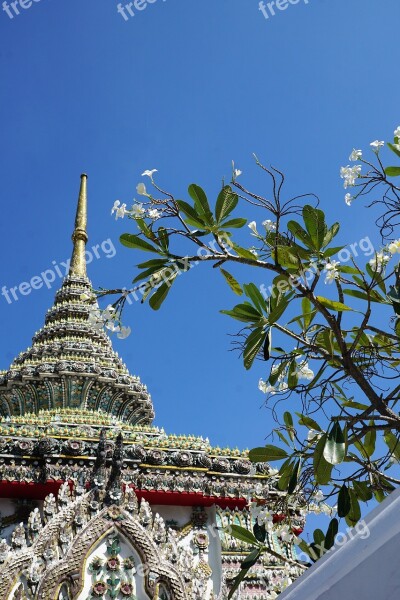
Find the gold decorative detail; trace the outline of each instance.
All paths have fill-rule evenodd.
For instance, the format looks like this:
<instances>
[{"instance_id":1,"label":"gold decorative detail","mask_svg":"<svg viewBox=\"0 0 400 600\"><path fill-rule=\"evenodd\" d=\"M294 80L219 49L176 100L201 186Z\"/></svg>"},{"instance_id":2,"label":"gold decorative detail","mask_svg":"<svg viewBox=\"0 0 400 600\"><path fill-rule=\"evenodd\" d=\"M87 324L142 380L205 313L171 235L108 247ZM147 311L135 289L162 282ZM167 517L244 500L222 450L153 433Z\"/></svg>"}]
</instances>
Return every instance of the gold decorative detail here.
<instances>
[{"instance_id":1,"label":"gold decorative detail","mask_svg":"<svg viewBox=\"0 0 400 600\"><path fill-rule=\"evenodd\" d=\"M70 268L70 276L72 274L83 277L87 276L86 269L85 249L88 239L87 230L87 175L82 173L78 203L75 222L75 228L72 236L72 240L74 245Z\"/></svg>"}]
</instances>

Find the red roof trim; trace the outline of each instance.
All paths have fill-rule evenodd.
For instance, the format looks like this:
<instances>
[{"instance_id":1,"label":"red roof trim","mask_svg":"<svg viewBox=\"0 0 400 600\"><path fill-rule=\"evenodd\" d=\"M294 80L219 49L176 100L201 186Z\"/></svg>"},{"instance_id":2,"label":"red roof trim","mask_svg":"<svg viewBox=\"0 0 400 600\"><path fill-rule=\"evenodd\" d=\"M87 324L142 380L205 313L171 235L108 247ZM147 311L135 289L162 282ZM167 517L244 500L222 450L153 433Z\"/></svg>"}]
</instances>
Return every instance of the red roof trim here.
<instances>
[{"instance_id":1,"label":"red roof trim","mask_svg":"<svg viewBox=\"0 0 400 600\"><path fill-rule=\"evenodd\" d=\"M222 508L236 508L243 509L247 503L246 499L242 498L227 498L212 496L205 496L198 492L182 492L150 490L152 491L135 490L139 499L144 498L152 505L198 506L210 507L215 504ZM45 484L37 483L15 482L9 482L4 480L0 482L0 498L17 498L43 500L48 494L53 493L56 497L59 489L63 482L61 481L49 481Z\"/></svg>"}]
</instances>

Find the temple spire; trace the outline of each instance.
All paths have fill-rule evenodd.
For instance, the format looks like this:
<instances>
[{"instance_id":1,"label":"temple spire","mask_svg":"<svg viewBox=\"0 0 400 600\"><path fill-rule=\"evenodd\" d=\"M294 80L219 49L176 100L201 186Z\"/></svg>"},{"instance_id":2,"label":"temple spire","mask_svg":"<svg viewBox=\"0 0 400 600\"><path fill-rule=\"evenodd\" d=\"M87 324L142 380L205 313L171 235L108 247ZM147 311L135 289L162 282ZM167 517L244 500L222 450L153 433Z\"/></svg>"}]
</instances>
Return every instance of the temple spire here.
<instances>
[{"instance_id":1,"label":"temple spire","mask_svg":"<svg viewBox=\"0 0 400 600\"><path fill-rule=\"evenodd\" d=\"M81 174L81 182L78 202L75 221L75 228L72 236L73 246L73 250L70 268L70 275L74 274L78 276L85 277L86 275L86 266L85 249L88 238L86 229L87 225L87 174Z\"/></svg>"}]
</instances>

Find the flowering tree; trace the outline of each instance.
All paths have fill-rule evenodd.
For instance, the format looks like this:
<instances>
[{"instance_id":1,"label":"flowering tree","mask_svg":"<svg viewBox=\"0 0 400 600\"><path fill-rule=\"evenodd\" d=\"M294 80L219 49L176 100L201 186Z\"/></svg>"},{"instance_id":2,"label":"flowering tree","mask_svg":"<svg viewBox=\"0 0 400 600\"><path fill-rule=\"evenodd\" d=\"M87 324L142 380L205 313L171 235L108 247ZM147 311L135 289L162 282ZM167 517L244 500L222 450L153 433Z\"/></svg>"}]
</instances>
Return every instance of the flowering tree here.
<instances>
[{"instance_id":1,"label":"flowering tree","mask_svg":"<svg viewBox=\"0 0 400 600\"><path fill-rule=\"evenodd\" d=\"M269 551L265 543L266 533L274 527L283 542L296 542L313 562L333 546L340 518L352 527L361 519L361 505L375 498L379 503L400 482L394 466L400 458L400 431L398 367L400 363L400 270L396 257L400 250L400 242L392 235L400 217L400 188L393 183L400 174L400 166L384 167L381 158L384 141L371 143L371 160L364 159L362 150L352 150L349 160L356 165L343 167L340 172L347 190L345 201L349 206L355 199L371 196L371 204L381 208L377 224L383 246L362 265L347 253L347 261L339 260L346 246L334 245L340 223L327 223L317 197L311 194L287 198L284 191L285 176L278 170L255 161L270 179L272 192L266 197L250 190L240 182L242 173L233 165L231 184L223 186L214 204L210 203L204 190L197 185L189 185L189 200L180 200L156 184L154 170L143 173L152 182L152 193L140 182L136 191L146 199L130 209L117 201L112 210L116 217L128 217L134 221L138 231L121 235L121 243L129 248L153 254L151 259L140 263L134 290L110 290L119 296L106 315L109 326L120 327L119 319L129 294L138 293L156 310L160 308L176 278L197 263L213 265L240 300L234 307L222 312L242 324L238 340L245 368L250 369L256 359L265 361L266 376L258 383L276 422L274 430L267 433L281 441L280 445L270 444L250 451L249 457L260 469L260 464L278 462L278 468L269 470L271 481L277 490L275 505L267 510L260 498L251 504L256 523L253 533L234 526L231 533L254 547L237 579L231 595L262 553ZM311 545L297 537L296 520L310 510L321 511L332 516L327 532L316 530ZM233 214L242 201L265 214L261 226ZM240 283L227 269L236 263L246 267L250 283ZM271 276L269 290L252 282L256 269ZM400 126L388 148L400 158ZM296 412L281 410L283 400L297 404ZM250 248L245 240L250 233L253 242Z\"/></svg>"}]
</instances>

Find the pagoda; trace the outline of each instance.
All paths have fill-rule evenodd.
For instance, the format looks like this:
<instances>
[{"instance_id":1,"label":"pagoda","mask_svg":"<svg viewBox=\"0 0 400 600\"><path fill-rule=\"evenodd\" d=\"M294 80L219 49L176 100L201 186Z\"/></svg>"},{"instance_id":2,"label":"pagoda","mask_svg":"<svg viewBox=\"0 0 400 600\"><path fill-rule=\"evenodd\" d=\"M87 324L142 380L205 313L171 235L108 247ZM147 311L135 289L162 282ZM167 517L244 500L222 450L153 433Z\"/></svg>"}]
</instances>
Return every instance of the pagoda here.
<instances>
[{"instance_id":1,"label":"pagoda","mask_svg":"<svg viewBox=\"0 0 400 600\"><path fill-rule=\"evenodd\" d=\"M107 334L93 319L93 303L98 308L86 270L85 247L87 240L87 175L82 175L75 223L70 270L46 315L43 328L34 335L31 346L16 358L7 371L0 371L0 600L122 600L223 600L250 548L229 536L226 529L232 523L248 528L252 526L248 505L251 498L263 498L265 502L278 493L272 484L269 465L249 463L246 451L215 448L203 437L171 435L152 425L154 412L151 396L139 377L133 376L115 351ZM242 600L268 600L271 591L287 573L284 563L272 556L266 556L252 568L236 596ZM294 547L268 534L268 543L275 552L290 559L295 556Z\"/></svg>"}]
</instances>

